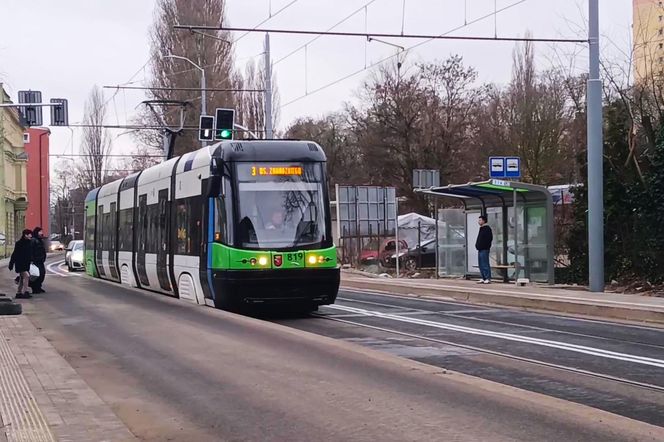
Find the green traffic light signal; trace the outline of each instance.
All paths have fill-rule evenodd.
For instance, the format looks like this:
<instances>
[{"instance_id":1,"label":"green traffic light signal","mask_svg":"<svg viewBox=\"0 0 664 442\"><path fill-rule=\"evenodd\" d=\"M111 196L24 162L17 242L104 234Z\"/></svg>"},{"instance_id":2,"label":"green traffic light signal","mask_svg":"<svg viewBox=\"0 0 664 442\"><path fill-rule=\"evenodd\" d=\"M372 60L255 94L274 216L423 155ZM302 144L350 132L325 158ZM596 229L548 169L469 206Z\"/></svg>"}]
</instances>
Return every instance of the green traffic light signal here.
<instances>
[{"instance_id":1,"label":"green traffic light signal","mask_svg":"<svg viewBox=\"0 0 664 442\"><path fill-rule=\"evenodd\" d=\"M234 119L235 111L232 109L217 108L216 113L215 138L219 140L232 140L234 135Z\"/></svg>"}]
</instances>

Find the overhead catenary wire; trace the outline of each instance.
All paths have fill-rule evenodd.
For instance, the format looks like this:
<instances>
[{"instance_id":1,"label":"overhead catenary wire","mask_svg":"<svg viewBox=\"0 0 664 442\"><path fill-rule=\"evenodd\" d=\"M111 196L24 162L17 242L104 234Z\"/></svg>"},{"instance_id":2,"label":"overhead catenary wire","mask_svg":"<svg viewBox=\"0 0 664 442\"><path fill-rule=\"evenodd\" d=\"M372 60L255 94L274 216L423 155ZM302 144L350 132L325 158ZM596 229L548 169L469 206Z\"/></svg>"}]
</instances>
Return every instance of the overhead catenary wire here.
<instances>
[{"instance_id":1,"label":"overhead catenary wire","mask_svg":"<svg viewBox=\"0 0 664 442\"><path fill-rule=\"evenodd\" d=\"M324 85L308 93L293 99L281 105L280 108L281 109L303 99L313 94L321 91L340 83L361 73L369 69L371 69L399 55L400 54L393 54L382 59L366 67L353 72ZM513 8L527 1L528 0L519 0L500 9L497 12L486 14L470 21L466 21L463 25L458 26L440 35L444 35L452 33L491 17L496 13L500 13ZM429 39L417 43L405 49L406 52L416 48L433 41L433 39Z\"/></svg>"},{"instance_id":2,"label":"overhead catenary wire","mask_svg":"<svg viewBox=\"0 0 664 442\"><path fill-rule=\"evenodd\" d=\"M373 3L378 0L370 0L361 7L355 10L345 17L327 29L327 31L331 31L335 28L342 24L363 10L365 10L365 23L366 21L366 9ZM275 66L286 59L298 52L305 47L310 44L322 37L322 35L318 35L304 44L298 47L290 52L286 55L280 58L273 63Z\"/></svg>"},{"instance_id":3,"label":"overhead catenary wire","mask_svg":"<svg viewBox=\"0 0 664 442\"><path fill-rule=\"evenodd\" d=\"M284 11L297 2L299 0L292 0L292 1L281 8L276 12L273 14L270 13L268 17L253 27L254 30L260 26L278 15L282 12ZM250 33L250 31L249 31L239 37L235 40L232 42L236 43ZM179 27L175 26L176 30Z\"/></svg>"},{"instance_id":4,"label":"overhead catenary wire","mask_svg":"<svg viewBox=\"0 0 664 442\"><path fill-rule=\"evenodd\" d=\"M118 85L114 86L103 86L103 88L108 89L118 89L141 90L153 90L176 91L194 91L198 92L202 91L217 92L250 92L261 93L265 91L262 89L247 89L225 88L207 88L203 89L194 87L159 87L145 86L147 87L139 86L123 86Z\"/></svg>"},{"instance_id":5,"label":"overhead catenary wire","mask_svg":"<svg viewBox=\"0 0 664 442\"><path fill-rule=\"evenodd\" d=\"M257 32L275 34L306 35L328 36L357 37L369 38L373 37L382 38L394 38L432 40L449 40L507 42L531 42L554 43L587 43L588 39L550 38L522 37L461 36L455 36L444 34L433 35L431 34L406 34L402 35L397 33L379 33L328 31L306 30L278 29L257 29L253 30L248 28L223 27L221 28L211 28L224 30L232 32ZM492 13L487 16L492 16L496 14Z\"/></svg>"}]
</instances>

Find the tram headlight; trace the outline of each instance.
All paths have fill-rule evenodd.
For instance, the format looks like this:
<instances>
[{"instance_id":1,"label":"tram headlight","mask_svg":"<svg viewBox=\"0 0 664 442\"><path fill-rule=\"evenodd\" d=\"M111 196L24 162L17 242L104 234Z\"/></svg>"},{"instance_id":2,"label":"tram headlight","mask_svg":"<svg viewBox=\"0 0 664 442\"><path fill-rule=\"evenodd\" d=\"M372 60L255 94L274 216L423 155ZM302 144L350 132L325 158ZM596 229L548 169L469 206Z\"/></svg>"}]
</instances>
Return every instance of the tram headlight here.
<instances>
[{"instance_id":1,"label":"tram headlight","mask_svg":"<svg viewBox=\"0 0 664 442\"><path fill-rule=\"evenodd\" d=\"M315 264L317 263L317 259L315 255L310 255L308 259L309 264Z\"/></svg>"},{"instance_id":2,"label":"tram headlight","mask_svg":"<svg viewBox=\"0 0 664 442\"><path fill-rule=\"evenodd\" d=\"M260 256L258 260L258 264L261 266L266 266L268 263L268 258L264 256Z\"/></svg>"}]
</instances>

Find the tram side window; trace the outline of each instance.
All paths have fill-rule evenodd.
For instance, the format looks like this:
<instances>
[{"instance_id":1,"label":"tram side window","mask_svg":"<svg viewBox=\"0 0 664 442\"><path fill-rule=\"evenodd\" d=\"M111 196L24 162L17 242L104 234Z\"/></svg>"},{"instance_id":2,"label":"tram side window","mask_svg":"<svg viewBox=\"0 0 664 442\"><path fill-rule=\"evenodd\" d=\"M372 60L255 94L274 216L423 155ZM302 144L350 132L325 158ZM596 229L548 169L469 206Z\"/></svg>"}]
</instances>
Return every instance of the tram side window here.
<instances>
[{"instance_id":1,"label":"tram side window","mask_svg":"<svg viewBox=\"0 0 664 442\"><path fill-rule=\"evenodd\" d=\"M132 209L120 209L118 230L119 238L119 251L132 251L133 229L133 213Z\"/></svg>"},{"instance_id":2,"label":"tram side window","mask_svg":"<svg viewBox=\"0 0 664 442\"><path fill-rule=\"evenodd\" d=\"M97 230L97 251L103 250L104 240L104 228L105 230L104 221L103 206L99 206L97 214L97 225L98 223Z\"/></svg>"},{"instance_id":3,"label":"tram side window","mask_svg":"<svg viewBox=\"0 0 664 442\"><path fill-rule=\"evenodd\" d=\"M177 200L176 205L176 254L181 255L197 256L200 254L202 233L202 201L201 197L193 197Z\"/></svg>"},{"instance_id":4,"label":"tram side window","mask_svg":"<svg viewBox=\"0 0 664 442\"><path fill-rule=\"evenodd\" d=\"M146 245L146 253L157 253L159 237L158 236L159 210L159 206L156 204L152 204L154 205L147 206L147 234L145 239Z\"/></svg>"},{"instance_id":5,"label":"tram side window","mask_svg":"<svg viewBox=\"0 0 664 442\"><path fill-rule=\"evenodd\" d=\"M110 228L108 229L109 233L109 242L108 246L110 251L114 252L116 248L117 236L117 210L116 212L117 203L111 203L110 205L109 222Z\"/></svg>"},{"instance_id":6,"label":"tram side window","mask_svg":"<svg viewBox=\"0 0 664 442\"><path fill-rule=\"evenodd\" d=\"M147 222L147 208L146 203L147 195L141 195L139 198L139 202L137 218L138 225L137 238L137 249L139 253L146 253Z\"/></svg>"},{"instance_id":7,"label":"tram side window","mask_svg":"<svg viewBox=\"0 0 664 442\"><path fill-rule=\"evenodd\" d=\"M93 250L94 246L94 235L95 219L95 215L88 213L86 207L86 223L85 230L86 234L85 249L88 250Z\"/></svg>"},{"instance_id":8,"label":"tram side window","mask_svg":"<svg viewBox=\"0 0 664 442\"><path fill-rule=\"evenodd\" d=\"M111 229L113 228L111 220L111 213L109 212L103 214L104 221L103 225L104 225L103 237L104 239L103 241L104 245L103 250L112 250Z\"/></svg>"}]
</instances>

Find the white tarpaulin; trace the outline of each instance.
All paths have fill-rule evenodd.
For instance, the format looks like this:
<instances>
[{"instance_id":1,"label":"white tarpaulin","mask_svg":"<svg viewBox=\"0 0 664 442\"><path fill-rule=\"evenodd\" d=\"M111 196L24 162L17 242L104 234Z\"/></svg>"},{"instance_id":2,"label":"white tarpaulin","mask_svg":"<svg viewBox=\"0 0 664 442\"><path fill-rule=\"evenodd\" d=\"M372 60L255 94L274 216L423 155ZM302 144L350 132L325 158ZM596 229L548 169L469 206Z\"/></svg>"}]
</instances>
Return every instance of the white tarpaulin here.
<instances>
[{"instance_id":1,"label":"white tarpaulin","mask_svg":"<svg viewBox=\"0 0 664 442\"><path fill-rule=\"evenodd\" d=\"M398 216L399 235L399 239L406 241L408 248L412 248L416 246L418 242L418 225L420 230L419 236L420 242L424 242L428 240L434 239L436 234L435 229L436 220L435 219L415 213L410 213ZM443 222L439 220L439 227L445 226Z\"/></svg>"}]
</instances>

